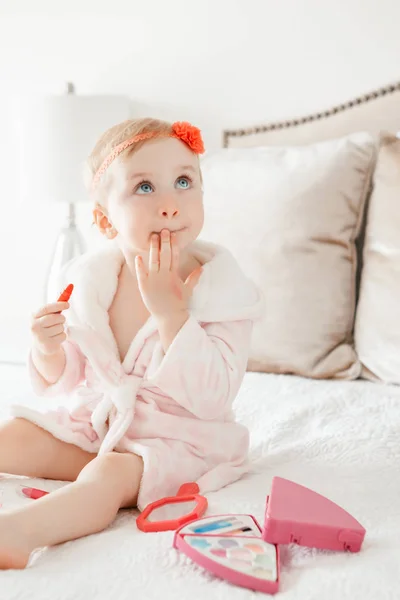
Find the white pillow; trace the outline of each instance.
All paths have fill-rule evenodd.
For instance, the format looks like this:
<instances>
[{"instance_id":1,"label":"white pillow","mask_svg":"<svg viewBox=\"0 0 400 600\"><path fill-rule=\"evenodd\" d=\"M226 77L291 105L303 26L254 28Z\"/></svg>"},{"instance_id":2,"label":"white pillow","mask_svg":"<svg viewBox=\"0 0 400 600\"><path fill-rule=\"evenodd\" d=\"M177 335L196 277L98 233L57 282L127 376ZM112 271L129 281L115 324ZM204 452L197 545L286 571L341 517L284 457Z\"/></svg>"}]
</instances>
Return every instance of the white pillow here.
<instances>
[{"instance_id":1,"label":"white pillow","mask_svg":"<svg viewBox=\"0 0 400 600\"><path fill-rule=\"evenodd\" d=\"M263 291L266 299L266 315L255 328L248 370L298 374L313 377L357 378L360 373L360 364L353 348L352 332L355 306L356 260L355 239L359 231L375 159L376 142L368 133L358 133L347 137L307 146L293 147L265 147L242 149L225 149L207 153L202 160L204 186L205 224L201 238L226 246L234 255L243 269Z\"/></svg>"}]
</instances>

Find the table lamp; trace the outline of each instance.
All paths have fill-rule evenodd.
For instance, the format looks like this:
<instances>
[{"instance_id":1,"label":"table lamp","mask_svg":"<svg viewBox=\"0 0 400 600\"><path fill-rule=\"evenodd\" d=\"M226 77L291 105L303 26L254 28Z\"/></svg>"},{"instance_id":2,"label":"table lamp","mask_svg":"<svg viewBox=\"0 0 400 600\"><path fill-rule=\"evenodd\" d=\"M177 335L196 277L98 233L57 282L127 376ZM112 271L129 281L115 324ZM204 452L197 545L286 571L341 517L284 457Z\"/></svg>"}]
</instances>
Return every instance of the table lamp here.
<instances>
[{"instance_id":1,"label":"table lamp","mask_svg":"<svg viewBox=\"0 0 400 600\"><path fill-rule=\"evenodd\" d=\"M84 252L86 245L76 223L76 203L89 199L83 181L83 170L85 161L100 135L108 128L130 117L130 103L128 97L113 95L78 95L74 93L74 86L68 82L65 95L43 97L25 102L19 116L19 122L23 132L23 139L21 156L23 177L29 185L29 193L45 202L60 202L65 204L67 208L66 222L59 233L52 253L45 284L45 302L54 301L60 291L57 282L58 275L62 267L69 261Z\"/></svg>"}]
</instances>

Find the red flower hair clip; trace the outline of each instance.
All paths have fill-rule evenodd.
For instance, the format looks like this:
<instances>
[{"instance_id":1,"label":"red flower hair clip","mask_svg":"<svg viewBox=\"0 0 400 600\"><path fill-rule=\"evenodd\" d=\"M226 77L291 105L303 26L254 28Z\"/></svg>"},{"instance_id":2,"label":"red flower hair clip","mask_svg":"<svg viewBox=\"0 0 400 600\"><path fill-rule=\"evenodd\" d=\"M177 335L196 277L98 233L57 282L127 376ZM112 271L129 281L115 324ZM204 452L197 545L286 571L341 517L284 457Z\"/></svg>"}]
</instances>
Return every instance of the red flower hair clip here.
<instances>
[{"instance_id":1,"label":"red flower hair clip","mask_svg":"<svg viewBox=\"0 0 400 600\"><path fill-rule=\"evenodd\" d=\"M202 138L200 129L194 126L187 122L175 122L172 126L173 131L176 137L180 139L184 142L190 147L192 151L198 154L202 154L205 150L204 145Z\"/></svg>"}]
</instances>

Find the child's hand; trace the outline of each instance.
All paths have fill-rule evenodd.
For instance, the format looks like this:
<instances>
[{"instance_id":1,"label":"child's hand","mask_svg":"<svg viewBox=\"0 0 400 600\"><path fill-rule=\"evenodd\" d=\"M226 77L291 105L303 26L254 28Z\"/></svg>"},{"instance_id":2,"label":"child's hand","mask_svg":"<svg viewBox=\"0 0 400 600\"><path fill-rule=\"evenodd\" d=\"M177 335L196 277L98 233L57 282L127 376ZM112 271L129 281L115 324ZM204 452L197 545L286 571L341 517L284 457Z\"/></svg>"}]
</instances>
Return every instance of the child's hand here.
<instances>
[{"instance_id":1,"label":"child's hand","mask_svg":"<svg viewBox=\"0 0 400 600\"><path fill-rule=\"evenodd\" d=\"M65 310L69 308L69 302L56 302L43 307L32 317L31 326L34 347L42 354L47 356L57 353L60 349L62 344L66 339L66 335L64 329L65 318L61 311Z\"/></svg>"},{"instance_id":2,"label":"child's hand","mask_svg":"<svg viewBox=\"0 0 400 600\"><path fill-rule=\"evenodd\" d=\"M144 302L149 312L157 318L164 318L179 314L187 310L189 300L202 272L201 267L192 272L183 284L178 274L179 260L179 251L175 236L166 229L162 229L161 235L153 234L151 241L148 271L145 266L141 256L136 256L135 265L139 288Z\"/></svg>"}]
</instances>

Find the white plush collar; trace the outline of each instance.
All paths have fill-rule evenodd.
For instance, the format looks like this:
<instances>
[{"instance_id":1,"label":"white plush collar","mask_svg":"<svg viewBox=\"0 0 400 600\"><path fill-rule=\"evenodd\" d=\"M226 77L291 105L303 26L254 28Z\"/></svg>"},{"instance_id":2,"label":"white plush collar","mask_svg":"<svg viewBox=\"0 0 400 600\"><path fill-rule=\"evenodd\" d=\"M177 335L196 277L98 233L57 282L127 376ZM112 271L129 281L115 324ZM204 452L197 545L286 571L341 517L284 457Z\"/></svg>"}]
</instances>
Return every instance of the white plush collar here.
<instances>
[{"instance_id":1,"label":"white plush collar","mask_svg":"<svg viewBox=\"0 0 400 600\"><path fill-rule=\"evenodd\" d=\"M216 322L249 319L254 320L261 316L264 306L264 300L260 292L252 282L246 277L229 251L215 244L198 240L191 245L191 250L196 258L204 265L202 275L194 290L189 307L190 313L200 322ZM99 333L118 355L115 339L110 328L108 312L116 292L118 284L118 277L124 261L123 255L115 242L108 242L103 249L89 252L69 263L62 273L61 287L70 283L74 283L74 291L70 301L70 309L67 316L68 325L89 327L94 332ZM155 330L155 322L151 317L144 327L147 335Z\"/></svg>"}]
</instances>

